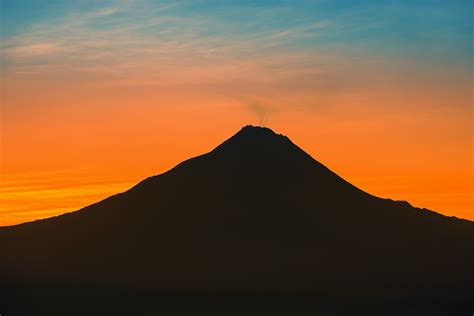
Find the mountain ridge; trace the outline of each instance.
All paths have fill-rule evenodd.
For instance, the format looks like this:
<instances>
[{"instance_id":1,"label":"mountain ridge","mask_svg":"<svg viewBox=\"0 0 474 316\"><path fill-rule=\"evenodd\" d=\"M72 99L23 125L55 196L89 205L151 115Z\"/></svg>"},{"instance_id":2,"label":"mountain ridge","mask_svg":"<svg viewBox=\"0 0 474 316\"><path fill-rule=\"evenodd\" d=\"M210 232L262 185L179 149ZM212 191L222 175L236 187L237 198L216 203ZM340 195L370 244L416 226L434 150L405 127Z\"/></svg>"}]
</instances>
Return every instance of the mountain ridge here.
<instances>
[{"instance_id":1,"label":"mountain ridge","mask_svg":"<svg viewBox=\"0 0 474 316\"><path fill-rule=\"evenodd\" d=\"M419 210L431 212L445 217L472 222L471 220L457 217L455 216L448 216L433 210L421 207L415 207L405 200L395 200L388 198L381 198L367 192L353 185L349 182L315 159L295 144L286 136L275 132L268 127L247 125L240 129L237 133L207 153L187 159L168 170L160 174L154 175L146 178L127 190L113 195L90 205L94 205L117 195L123 194L138 187L163 175L172 172L176 169L200 159L210 156L214 154L218 154L229 149L228 147L238 146L249 139L254 140L257 136L257 142L266 142L271 141L279 145L283 145L295 152L306 158L311 162L315 162L321 167L351 186L360 191L372 197L388 201L392 201L396 203L405 204ZM76 210L51 217L13 225L5 226L0 226L0 228L22 225L55 218L76 212L88 207L88 206ZM253 146L249 149L259 148L252 144Z\"/></svg>"}]
</instances>

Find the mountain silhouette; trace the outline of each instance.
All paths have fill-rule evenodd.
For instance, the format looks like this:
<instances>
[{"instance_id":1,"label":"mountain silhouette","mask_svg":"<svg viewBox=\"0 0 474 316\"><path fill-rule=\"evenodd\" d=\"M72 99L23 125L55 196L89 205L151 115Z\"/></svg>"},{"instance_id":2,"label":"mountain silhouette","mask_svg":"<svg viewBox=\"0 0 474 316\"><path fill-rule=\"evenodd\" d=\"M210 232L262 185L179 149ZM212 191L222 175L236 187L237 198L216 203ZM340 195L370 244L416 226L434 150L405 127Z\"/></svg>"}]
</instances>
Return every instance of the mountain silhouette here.
<instances>
[{"instance_id":1,"label":"mountain silhouette","mask_svg":"<svg viewBox=\"0 0 474 316\"><path fill-rule=\"evenodd\" d=\"M77 211L52 218L0 228L0 248L3 254L0 260L0 307L2 315L57 314L144 314L151 311L217 310L221 312L240 311L273 311L293 313L297 311L331 311L331 314L372 311L378 314L454 314L458 311L473 313L474 267L474 223L412 206L407 202L378 198L355 187L318 162L284 136L263 127L246 126L211 152L185 161L165 173L145 179L129 190Z\"/></svg>"}]
</instances>

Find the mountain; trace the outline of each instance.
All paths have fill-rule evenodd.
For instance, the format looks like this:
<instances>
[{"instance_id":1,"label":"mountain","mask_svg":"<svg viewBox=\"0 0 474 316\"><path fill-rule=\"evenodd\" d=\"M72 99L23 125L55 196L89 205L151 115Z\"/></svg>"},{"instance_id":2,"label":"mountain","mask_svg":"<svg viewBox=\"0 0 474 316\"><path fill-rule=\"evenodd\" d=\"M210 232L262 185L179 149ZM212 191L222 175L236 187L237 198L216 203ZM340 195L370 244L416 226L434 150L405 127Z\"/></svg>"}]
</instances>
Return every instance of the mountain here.
<instances>
[{"instance_id":1,"label":"mountain","mask_svg":"<svg viewBox=\"0 0 474 316\"><path fill-rule=\"evenodd\" d=\"M409 203L378 198L355 187L318 162L284 136L262 127L247 126L210 152L191 159L160 175L147 178L129 190L72 213L0 229L0 248L3 254L0 261L0 313L7 315L54 314L143 314L167 311L271 311L275 312L322 311L326 314L353 314L357 311L379 314L455 314L456 310L474 312L474 222L444 216L429 210L412 207Z\"/></svg>"}]
</instances>

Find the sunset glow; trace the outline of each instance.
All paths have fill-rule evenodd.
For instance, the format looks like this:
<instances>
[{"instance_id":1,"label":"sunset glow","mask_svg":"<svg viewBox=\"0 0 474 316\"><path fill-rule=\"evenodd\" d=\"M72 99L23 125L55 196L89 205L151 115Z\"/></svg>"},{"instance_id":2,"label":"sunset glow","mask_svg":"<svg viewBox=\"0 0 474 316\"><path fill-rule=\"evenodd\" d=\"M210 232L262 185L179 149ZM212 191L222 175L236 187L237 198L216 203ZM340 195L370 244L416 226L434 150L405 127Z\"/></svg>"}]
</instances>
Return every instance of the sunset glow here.
<instances>
[{"instance_id":1,"label":"sunset glow","mask_svg":"<svg viewBox=\"0 0 474 316\"><path fill-rule=\"evenodd\" d=\"M347 181L376 196L400 200L447 215L474 220L473 165L473 86L472 1L425 2L335 1L294 2L276 1L258 5L248 1L192 1L160 2L139 0L93 2L83 1L1 1L0 65L1 121L0 225L10 225L53 216L75 210L127 189L147 177L164 172L183 160L208 152L247 124L264 125L287 136L296 144Z\"/></svg>"}]
</instances>

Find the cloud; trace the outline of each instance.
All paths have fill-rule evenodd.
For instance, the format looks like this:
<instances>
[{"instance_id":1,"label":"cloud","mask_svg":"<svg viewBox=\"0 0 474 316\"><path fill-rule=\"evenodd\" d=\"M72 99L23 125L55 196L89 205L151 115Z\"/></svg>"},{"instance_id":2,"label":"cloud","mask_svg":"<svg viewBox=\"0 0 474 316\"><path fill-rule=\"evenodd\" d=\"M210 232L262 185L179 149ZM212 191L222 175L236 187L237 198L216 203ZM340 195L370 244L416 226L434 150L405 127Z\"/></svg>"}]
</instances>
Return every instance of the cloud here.
<instances>
[{"instance_id":1,"label":"cloud","mask_svg":"<svg viewBox=\"0 0 474 316\"><path fill-rule=\"evenodd\" d=\"M349 14L343 18L321 18L301 19L288 13L291 8L283 7L271 12L256 8L254 14L259 18L233 19L236 10L225 8L219 11L186 9L190 2L156 3L131 1L93 11L69 14L53 21L42 22L32 26L32 31L9 38L0 44L1 63L6 65L3 75L10 79L16 76L24 80L36 74L71 82L71 86L77 86L78 80L99 87L176 87L184 91L193 89L222 94L236 100L263 121L277 108L299 107L313 110L325 105L333 104L348 96L355 100L360 100L360 92L370 90L373 98L390 88L399 92L404 89L414 95L416 89L406 87L409 79L400 79L402 72L421 73L411 64L404 64L397 58L378 56L346 45L333 43L342 34L351 35L363 29L380 27L381 21L371 20L364 24ZM427 76L416 81L417 87L425 78L432 82L435 76ZM282 16L289 16L282 24ZM291 105L283 104L291 99Z\"/></svg>"},{"instance_id":2,"label":"cloud","mask_svg":"<svg viewBox=\"0 0 474 316\"><path fill-rule=\"evenodd\" d=\"M46 55L56 54L62 52L67 52L68 50L67 48L62 46L57 43L47 42L31 42L33 43L22 45L24 46L18 46L6 49L5 53L11 57L16 59L23 58L33 57L37 56Z\"/></svg>"},{"instance_id":3,"label":"cloud","mask_svg":"<svg viewBox=\"0 0 474 316\"><path fill-rule=\"evenodd\" d=\"M225 23L217 16L198 14L181 14L169 11L185 4L181 2L136 5L132 2L125 2L119 6L102 8L94 11L71 14L50 22L42 22L32 26L33 31L6 39L0 46L0 50L9 62L15 62L16 65L31 64L38 55L48 55L63 52L63 56L55 56L56 59L48 62L82 63L92 59L104 61L111 59L106 53L114 52L113 59L117 64L123 62L119 58L134 56L136 60L143 60L148 63L152 57L158 55L163 58L178 59L184 55L197 59L239 55L244 58L264 53L271 54L268 50L278 46L284 46L306 33L311 36L312 30L328 27L328 22L307 23L286 28L271 28L260 31L235 32L232 26L221 28ZM263 20L257 23L264 24L271 21Z\"/></svg>"}]
</instances>

